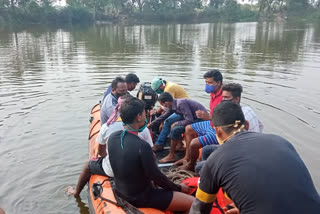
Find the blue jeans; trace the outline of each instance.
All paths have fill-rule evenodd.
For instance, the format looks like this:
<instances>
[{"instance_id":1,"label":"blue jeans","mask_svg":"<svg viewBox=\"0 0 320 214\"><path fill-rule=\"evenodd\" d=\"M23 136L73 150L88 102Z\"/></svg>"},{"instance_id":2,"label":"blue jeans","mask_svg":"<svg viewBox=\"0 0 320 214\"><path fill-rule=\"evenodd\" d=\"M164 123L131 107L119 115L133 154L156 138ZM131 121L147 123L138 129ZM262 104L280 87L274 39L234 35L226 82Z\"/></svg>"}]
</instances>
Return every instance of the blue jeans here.
<instances>
[{"instance_id":1,"label":"blue jeans","mask_svg":"<svg viewBox=\"0 0 320 214\"><path fill-rule=\"evenodd\" d=\"M157 145L159 145L163 146L165 144L166 140L167 137L171 130L171 125L174 123L183 119L183 116L179 115L180 114L172 113L164 122L164 124L162 129L160 133L156 142Z\"/></svg>"},{"instance_id":2,"label":"blue jeans","mask_svg":"<svg viewBox=\"0 0 320 214\"><path fill-rule=\"evenodd\" d=\"M197 175L198 173L199 175L200 171L204 165L209 156L220 146L218 145L206 145L208 146L204 146L202 149L201 155L202 161L196 164L198 165L195 166L195 171Z\"/></svg>"}]
</instances>

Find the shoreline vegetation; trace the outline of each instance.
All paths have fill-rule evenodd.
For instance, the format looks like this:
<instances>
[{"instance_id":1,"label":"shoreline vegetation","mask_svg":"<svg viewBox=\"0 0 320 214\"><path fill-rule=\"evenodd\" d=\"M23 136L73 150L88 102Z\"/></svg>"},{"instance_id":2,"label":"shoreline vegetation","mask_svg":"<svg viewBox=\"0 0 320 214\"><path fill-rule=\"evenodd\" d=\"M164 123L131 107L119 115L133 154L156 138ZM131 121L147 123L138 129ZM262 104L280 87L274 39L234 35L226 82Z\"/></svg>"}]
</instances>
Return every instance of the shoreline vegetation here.
<instances>
[{"instance_id":1,"label":"shoreline vegetation","mask_svg":"<svg viewBox=\"0 0 320 214\"><path fill-rule=\"evenodd\" d=\"M99 24L108 23L141 24L166 23L191 23L214 22L235 22L278 21L295 21L316 22L320 22L320 0L238 0L242 2L248 1L248 4L240 4L234 0L130 0L66 0L66 7L54 6L62 0L0 0L0 27L21 26L32 24L49 24L58 25L88 23L95 23Z\"/></svg>"}]
</instances>

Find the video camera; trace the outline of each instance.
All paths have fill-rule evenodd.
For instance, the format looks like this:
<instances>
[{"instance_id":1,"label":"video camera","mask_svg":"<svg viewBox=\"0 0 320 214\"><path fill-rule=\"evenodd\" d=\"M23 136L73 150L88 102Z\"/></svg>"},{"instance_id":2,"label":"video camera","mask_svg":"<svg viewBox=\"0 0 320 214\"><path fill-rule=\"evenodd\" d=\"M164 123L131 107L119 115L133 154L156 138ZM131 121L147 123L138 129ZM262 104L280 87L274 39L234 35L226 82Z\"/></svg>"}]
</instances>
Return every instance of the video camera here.
<instances>
[{"instance_id":1,"label":"video camera","mask_svg":"<svg viewBox=\"0 0 320 214\"><path fill-rule=\"evenodd\" d=\"M143 82L140 86L140 87L137 93L137 98L145 102L145 108L147 112L153 109L158 98L158 96L156 92L151 88L151 83L149 82Z\"/></svg>"}]
</instances>

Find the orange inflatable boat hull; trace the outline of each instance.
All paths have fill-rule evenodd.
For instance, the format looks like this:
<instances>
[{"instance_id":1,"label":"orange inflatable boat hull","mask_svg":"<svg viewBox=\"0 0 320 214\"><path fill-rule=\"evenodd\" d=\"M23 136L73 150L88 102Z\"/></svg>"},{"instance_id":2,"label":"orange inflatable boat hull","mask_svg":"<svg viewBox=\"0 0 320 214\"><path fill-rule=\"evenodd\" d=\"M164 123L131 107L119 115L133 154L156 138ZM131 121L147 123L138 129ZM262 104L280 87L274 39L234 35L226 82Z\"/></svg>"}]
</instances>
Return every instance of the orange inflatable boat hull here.
<instances>
[{"instance_id":1,"label":"orange inflatable boat hull","mask_svg":"<svg viewBox=\"0 0 320 214\"><path fill-rule=\"evenodd\" d=\"M92 175L89 181L89 202L90 212L97 214L105 214L109 213L116 214L120 214L133 213L125 211L120 207L101 198L105 198L113 202L117 201L113 192L112 187L110 181L107 181L108 177L99 175ZM101 127L100 118L100 105L98 104L92 108L90 118L89 146L89 159L96 157L98 146L97 137ZM233 202L225 197L221 189L220 190L217 195L217 200L221 208L229 204ZM173 212L166 211L166 212L159 210L151 208L139 208L138 210L143 213L148 214L170 214ZM95 197L93 193L93 184L102 184L103 182L101 197ZM198 180L198 176L193 178L189 178L189 180L185 180L192 186L197 186ZM210 214L221 214L222 212L217 208L213 208Z\"/></svg>"},{"instance_id":2,"label":"orange inflatable boat hull","mask_svg":"<svg viewBox=\"0 0 320 214\"><path fill-rule=\"evenodd\" d=\"M101 198L108 199L113 202L117 202L114 194L112 188L110 181L105 180L109 178L104 176L98 175L92 175L89 181L89 204L91 213L102 214L112 213L113 214L124 214L128 213L121 208L121 207L107 201ZM100 105L98 104L92 108L90 118L89 146L89 159L96 157L98 146L97 137L101 127L100 118ZM143 213L148 214L160 214L169 213L163 211L151 208L139 208L138 210ZM93 191L93 184L100 184L103 183L102 188L103 190L100 196L95 198Z\"/></svg>"}]
</instances>

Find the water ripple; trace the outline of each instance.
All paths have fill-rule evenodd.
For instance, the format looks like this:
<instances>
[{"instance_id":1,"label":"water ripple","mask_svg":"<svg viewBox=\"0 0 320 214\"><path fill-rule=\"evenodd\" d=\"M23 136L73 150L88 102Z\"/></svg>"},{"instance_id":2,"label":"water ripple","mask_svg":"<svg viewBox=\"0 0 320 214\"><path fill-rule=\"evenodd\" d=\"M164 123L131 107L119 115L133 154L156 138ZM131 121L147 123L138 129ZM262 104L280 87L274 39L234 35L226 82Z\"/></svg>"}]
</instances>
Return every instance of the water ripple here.
<instances>
[{"instance_id":1,"label":"water ripple","mask_svg":"<svg viewBox=\"0 0 320 214\"><path fill-rule=\"evenodd\" d=\"M93 105L102 98L104 92L115 76L124 76L130 72L136 73L142 82L150 81L156 76L160 76L167 80L181 84L187 91L190 97L209 107L209 96L204 90L203 74L213 68L220 68L224 76L224 82L239 82L244 88L241 104L251 106L263 122L267 133L279 134L292 142L308 167L318 189L320 189L319 173L320 150L318 145L320 113L320 89L316 81L320 76L320 29L315 25L291 27L285 24L269 23L242 23L230 24L217 23L211 24L177 25L116 26L99 26L77 29L34 29L21 32L0 34L0 132L0 174L8 175L0 180L1 195L6 195L6 199L0 198L0 202L8 213L88 213L86 201L82 202L66 196L63 190L69 185L75 185L82 167L88 157L88 146L87 137L89 126L88 121L89 113ZM84 190L81 195L86 198L87 194Z\"/></svg>"}]
</instances>

